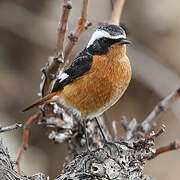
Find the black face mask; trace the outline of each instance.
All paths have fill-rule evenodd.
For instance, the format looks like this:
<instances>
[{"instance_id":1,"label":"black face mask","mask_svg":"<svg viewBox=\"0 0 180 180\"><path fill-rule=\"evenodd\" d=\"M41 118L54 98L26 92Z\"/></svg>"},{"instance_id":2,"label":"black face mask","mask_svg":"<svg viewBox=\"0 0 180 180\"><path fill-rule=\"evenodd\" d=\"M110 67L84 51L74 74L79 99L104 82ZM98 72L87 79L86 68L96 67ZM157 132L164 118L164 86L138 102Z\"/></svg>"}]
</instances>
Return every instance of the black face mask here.
<instances>
[{"instance_id":1,"label":"black face mask","mask_svg":"<svg viewBox=\"0 0 180 180\"><path fill-rule=\"evenodd\" d=\"M122 39L111 39L103 37L103 38L98 39L94 41L94 43L87 48L87 50L90 54L95 55L102 55L107 53L111 45L118 43L121 44L127 44L126 41L129 42L128 40L124 39L120 38Z\"/></svg>"}]
</instances>

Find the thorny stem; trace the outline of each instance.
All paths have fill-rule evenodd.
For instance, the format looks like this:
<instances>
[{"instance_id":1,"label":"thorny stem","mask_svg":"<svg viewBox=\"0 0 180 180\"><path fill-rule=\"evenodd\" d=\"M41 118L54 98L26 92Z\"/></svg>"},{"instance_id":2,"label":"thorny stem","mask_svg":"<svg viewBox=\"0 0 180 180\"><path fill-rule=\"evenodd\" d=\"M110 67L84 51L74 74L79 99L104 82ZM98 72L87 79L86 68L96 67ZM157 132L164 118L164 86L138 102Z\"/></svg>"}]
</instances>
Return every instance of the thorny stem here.
<instances>
[{"instance_id":1,"label":"thorny stem","mask_svg":"<svg viewBox=\"0 0 180 180\"><path fill-rule=\"evenodd\" d=\"M176 101L180 96L180 88L179 88L173 92L159 103L148 116L142 123L141 125L142 129L144 132L148 132L151 128L153 124L153 122L158 116L161 112L163 112L168 109L170 105Z\"/></svg>"},{"instance_id":2,"label":"thorny stem","mask_svg":"<svg viewBox=\"0 0 180 180\"><path fill-rule=\"evenodd\" d=\"M112 0L113 6L113 10L109 23L112 24L119 25L120 20L122 12L125 2L125 0Z\"/></svg>"}]
</instances>

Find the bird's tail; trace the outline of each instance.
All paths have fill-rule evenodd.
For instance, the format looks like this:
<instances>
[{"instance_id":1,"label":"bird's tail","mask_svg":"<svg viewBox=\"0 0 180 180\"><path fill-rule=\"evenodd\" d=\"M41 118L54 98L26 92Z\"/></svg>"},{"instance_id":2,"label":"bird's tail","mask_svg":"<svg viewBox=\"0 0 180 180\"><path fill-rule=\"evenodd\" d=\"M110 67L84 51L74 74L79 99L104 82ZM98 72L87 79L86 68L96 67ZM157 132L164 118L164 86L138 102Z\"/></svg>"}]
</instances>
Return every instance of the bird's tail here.
<instances>
[{"instance_id":1,"label":"bird's tail","mask_svg":"<svg viewBox=\"0 0 180 180\"><path fill-rule=\"evenodd\" d=\"M54 92L42 98L36 102L29 106L23 109L22 112L25 112L37 106L41 105L45 103L51 102L55 102L57 100L53 99L50 98L54 97L56 95L57 95L58 92Z\"/></svg>"}]
</instances>

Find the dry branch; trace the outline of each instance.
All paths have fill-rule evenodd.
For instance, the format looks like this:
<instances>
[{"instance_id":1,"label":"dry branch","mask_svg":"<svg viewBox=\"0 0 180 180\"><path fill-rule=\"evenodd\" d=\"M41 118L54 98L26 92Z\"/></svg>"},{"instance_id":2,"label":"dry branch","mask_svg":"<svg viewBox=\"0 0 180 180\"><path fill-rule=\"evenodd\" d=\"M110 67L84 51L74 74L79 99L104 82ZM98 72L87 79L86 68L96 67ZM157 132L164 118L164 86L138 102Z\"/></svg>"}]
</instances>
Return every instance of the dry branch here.
<instances>
[{"instance_id":1,"label":"dry branch","mask_svg":"<svg viewBox=\"0 0 180 180\"><path fill-rule=\"evenodd\" d=\"M51 83L55 78L58 72L60 64L64 62L63 52L64 48L64 39L67 28L68 19L70 11L72 7L71 0L64 0L63 8L60 21L59 23L58 30L57 42L56 53L55 57L50 57L48 61L48 64L42 70L43 74L42 79L40 92L41 92L41 96L43 97L49 93L49 90Z\"/></svg>"},{"instance_id":2,"label":"dry branch","mask_svg":"<svg viewBox=\"0 0 180 180\"><path fill-rule=\"evenodd\" d=\"M114 179L119 180L117 179L130 180L128 179L137 180L150 180L150 177L146 177L142 172L145 161L153 154L153 149L149 148L152 144L150 139L147 143L145 140L139 139L140 140L128 141L119 141L115 143L111 143L107 144L102 148L97 149L89 154L87 153L83 153L80 155L75 157L64 169L62 174L55 179L58 180L65 180L70 179L83 180L81 179L90 180L109 180Z\"/></svg>"},{"instance_id":3,"label":"dry branch","mask_svg":"<svg viewBox=\"0 0 180 180\"><path fill-rule=\"evenodd\" d=\"M153 136L154 138L158 137L165 132L165 125L161 125L163 126L155 133L153 130L152 133L150 135L146 136L146 140L148 140L152 138Z\"/></svg>"},{"instance_id":4,"label":"dry branch","mask_svg":"<svg viewBox=\"0 0 180 180\"><path fill-rule=\"evenodd\" d=\"M48 64L42 70L43 75L42 76L42 81L40 85L41 88L40 89L41 96L43 97L49 93L49 91L51 83L55 78L58 72L60 64L64 62L63 56L64 44L64 39L67 28L68 19L70 11L70 10L72 7L72 5L71 0L64 0L63 9L62 7L62 12L58 28L57 39L56 55L54 57L50 57L48 61ZM27 147L28 146L29 130L30 125L40 117L41 113L42 112L38 112L36 113L28 119L24 127L23 138L23 143L19 151L18 156L16 162L18 166L18 171L20 172L19 162L22 155L22 154Z\"/></svg>"},{"instance_id":5,"label":"dry branch","mask_svg":"<svg viewBox=\"0 0 180 180\"><path fill-rule=\"evenodd\" d=\"M19 128L22 127L22 124L20 124L16 123L16 124L4 127L0 127L0 133L1 133L14 130Z\"/></svg>"},{"instance_id":6,"label":"dry branch","mask_svg":"<svg viewBox=\"0 0 180 180\"><path fill-rule=\"evenodd\" d=\"M20 163L20 159L24 151L27 149L28 145L29 133L29 129L33 122L37 121L40 117L41 116L41 112L38 112L36 113L28 119L23 127L24 131L23 132L23 144L22 144L18 153L17 159L16 162L19 174L20 172L21 174L20 166L19 161Z\"/></svg>"},{"instance_id":7,"label":"dry branch","mask_svg":"<svg viewBox=\"0 0 180 180\"><path fill-rule=\"evenodd\" d=\"M113 139L117 140L118 139L117 130L117 122L116 121L112 121L113 135Z\"/></svg>"},{"instance_id":8,"label":"dry branch","mask_svg":"<svg viewBox=\"0 0 180 180\"><path fill-rule=\"evenodd\" d=\"M151 157L154 158L163 153L168 152L174 150L180 149L180 141L175 141L166 146L162 147L161 147L157 149L156 150L153 156Z\"/></svg>"},{"instance_id":9,"label":"dry branch","mask_svg":"<svg viewBox=\"0 0 180 180\"><path fill-rule=\"evenodd\" d=\"M172 103L174 103L180 96L180 88L179 88L173 92L159 103L148 116L143 122L142 121L141 127L145 133L146 132L147 132L152 128L154 120L157 118L160 113L166 111Z\"/></svg>"},{"instance_id":10,"label":"dry branch","mask_svg":"<svg viewBox=\"0 0 180 180\"><path fill-rule=\"evenodd\" d=\"M80 38L80 37L82 34L86 29L88 23L87 18L88 4L88 0L83 0L83 6L81 12L81 16L78 21L77 25L74 31L70 33L70 35L68 37L68 41L65 48L64 58L66 62L65 63L64 67L66 67L68 62L66 61L69 60L71 54L74 47L77 43Z\"/></svg>"},{"instance_id":11,"label":"dry branch","mask_svg":"<svg viewBox=\"0 0 180 180\"><path fill-rule=\"evenodd\" d=\"M59 65L64 63L64 67L65 66L63 54L64 48L64 37L67 30L67 26L69 14L72 7L72 5L71 0L64 0L63 8L58 28L57 45L56 50L56 54L54 57L50 57L47 64L42 70L43 75L42 76L42 81L40 85L40 92L42 97L48 94L49 92L52 81L56 78L56 76L59 72L59 70L63 70L62 66ZM55 104L53 105L46 105L41 109L42 113L43 122L45 122L47 126L49 125L48 121L53 119L54 122L62 116L62 114L67 118L72 118L72 116L75 122L74 124L75 130L74 132L76 133L79 126L79 119L72 115L72 114L73 113L66 109L63 110L60 106L55 108ZM88 0L84 0L81 15L74 33L73 32L73 37L77 37L77 41L78 40L84 31L87 26L87 16ZM20 149L18 156L17 161L16 161L18 165L22 154L27 147L28 143L29 129L26 128L27 127L29 128L30 124L32 124L33 121L38 119L41 113L39 112L38 112L31 117L30 117L26 123L24 132L23 135L23 144ZM67 140L70 138L74 137L74 135L73 131L69 131L65 132L64 128L60 128L64 130L62 134L60 133L56 134L53 130L49 137L49 138L60 141L61 137L63 141ZM65 54L66 57L70 55L71 52L73 47L75 46L76 42L73 42L66 45L66 49L70 49ZM18 167L19 171L20 173L20 167L19 169Z\"/></svg>"},{"instance_id":12,"label":"dry branch","mask_svg":"<svg viewBox=\"0 0 180 180\"><path fill-rule=\"evenodd\" d=\"M139 125L134 117L129 123L126 118L126 117L123 116L121 120L121 123L125 131L125 135L124 138L126 139L130 139L138 134L142 136L145 136L148 131L151 130L151 129L154 124L154 122L160 113L166 111L170 106L173 103L180 97L180 88L179 88L173 92L168 96L162 100L159 104L157 104L153 110L144 121L140 124ZM161 134L164 128L162 128L160 132L157 133Z\"/></svg>"},{"instance_id":13,"label":"dry branch","mask_svg":"<svg viewBox=\"0 0 180 180\"><path fill-rule=\"evenodd\" d=\"M60 59L58 58L62 59L63 62L63 54L64 40L65 34L67 30L68 19L69 15L70 9L72 9L72 5L71 0L64 0L63 10L62 13L61 18L58 29L57 45L57 47L56 51L57 55L55 58Z\"/></svg>"},{"instance_id":14,"label":"dry branch","mask_svg":"<svg viewBox=\"0 0 180 180\"><path fill-rule=\"evenodd\" d=\"M113 11L111 15L111 17L109 21L110 24L120 25L119 24L122 12L125 2L125 0L112 0L113 6Z\"/></svg>"}]
</instances>

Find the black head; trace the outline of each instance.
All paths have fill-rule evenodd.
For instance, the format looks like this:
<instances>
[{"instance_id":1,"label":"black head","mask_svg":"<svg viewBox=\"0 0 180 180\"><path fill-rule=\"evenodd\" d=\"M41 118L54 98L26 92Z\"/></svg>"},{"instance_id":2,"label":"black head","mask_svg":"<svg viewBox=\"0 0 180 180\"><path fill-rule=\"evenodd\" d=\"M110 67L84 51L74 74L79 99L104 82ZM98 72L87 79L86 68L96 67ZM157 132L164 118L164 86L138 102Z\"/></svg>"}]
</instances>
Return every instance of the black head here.
<instances>
[{"instance_id":1,"label":"black head","mask_svg":"<svg viewBox=\"0 0 180 180\"><path fill-rule=\"evenodd\" d=\"M87 49L91 54L96 55L94 54L99 55L105 54L107 53L110 46L117 43L120 44L128 44L131 42L126 39L126 34L125 30L121 27L116 25L106 24L99 26L93 34L87 46Z\"/></svg>"}]
</instances>

